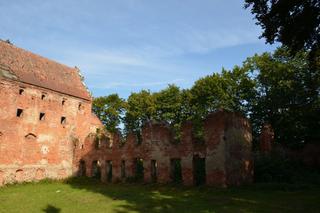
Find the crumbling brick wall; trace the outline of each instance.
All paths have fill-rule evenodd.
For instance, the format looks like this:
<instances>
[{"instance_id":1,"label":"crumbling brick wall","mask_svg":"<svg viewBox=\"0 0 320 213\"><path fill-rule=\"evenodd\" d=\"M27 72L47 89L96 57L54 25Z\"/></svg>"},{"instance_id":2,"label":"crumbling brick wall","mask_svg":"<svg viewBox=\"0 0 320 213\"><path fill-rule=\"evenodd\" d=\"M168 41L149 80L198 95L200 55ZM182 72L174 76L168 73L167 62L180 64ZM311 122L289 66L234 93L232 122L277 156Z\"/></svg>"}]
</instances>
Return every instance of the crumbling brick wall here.
<instances>
[{"instance_id":1,"label":"crumbling brick wall","mask_svg":"<svg viewBox=\"0 0 320 213\"><path fill-rule=\"evenodd\" d=\"M137 175L137 159L143 166L143 173L141 181L148 182L155 181L159 183L166 183L174 181L175 177L181 175L181 180L184 185L193 185L199 183L216 186L238 185L252 181L251 128L247 119L236 113L223 111L219 111L208 116L204 123L204 143L200 143L195 140L192 133L192 122L185 123L182 128L182 135L180 143L173 143L174 136L169 126L163 123L150 122L146 124L142 130L142 143L138 144L137 138L132 134L128 135L124 144L122 146L120 134L111 135L109 133L104 140L99 140L96 134L91 134L86 137L84 146L75 150L74 161L75 173L84 175L81 171L86 170L86 176L96 176L105 182L109 181L113 182L129 180ZM110 167L112 167L112 172L110 175ZM178 175L172 174L174 170ZM100 171L98 176L96 170ZM181 174L175 170L180 170Z\"/></svg>"}]
</instances>

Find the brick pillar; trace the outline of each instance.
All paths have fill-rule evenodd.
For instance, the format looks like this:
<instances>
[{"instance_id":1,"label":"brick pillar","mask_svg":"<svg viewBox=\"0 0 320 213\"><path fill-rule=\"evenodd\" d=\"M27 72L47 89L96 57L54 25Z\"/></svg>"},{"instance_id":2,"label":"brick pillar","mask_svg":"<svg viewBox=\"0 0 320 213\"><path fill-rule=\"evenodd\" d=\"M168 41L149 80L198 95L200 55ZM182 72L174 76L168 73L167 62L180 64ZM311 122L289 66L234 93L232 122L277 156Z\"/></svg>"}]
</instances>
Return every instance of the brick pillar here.
<instances>
[{"instance_id":1,"label":"brick pillar","mask_svg":"<svg viewBox=\"0 0 320 213\"><path fill-rule=\"evenodd\" d=\"M100 161L101 163L100 172L101 170L101 181L105 183L106 181L107 183L107 175L106 177L107 171L107 165L105 160Z\"/></svg>"},{"instance_id":2,"label":"brick pillar","mask_svg":"<svg viewBox=\"0 0 320 213\"><path fill-rule=\"evenodd\" d=\"M134 168L133 159L126 159L125 162L126 177L133 177L134 175Z\"/></svg>"},{"instance_id":3,"label":"brick pillar","mask_svg":"<svg viewBox=\"0 0 320 213\"><path fill-rule=\"evenodd\" d=\"M144 171L144 182L148 183L151 182L151 160L147 159L143 161Z\"/></svg>"},{"instance_id":4,"label":"brick pillar","mask_svg":"<svg viewBox=\"0 0 320 213\"><path fill-rule=\"evenodd\" d=\"M190 157L183 157L181 160L182 174L182 178L183 184L189 186L193 185L193 165L192 156L188 156Z\"/></svg>"},{"instance_id":5,"label":"brick pillar","mask_svg":"<svg viewBox=\"0 0 320 213\"><path fill-rule=\"evenodd\" d=\"M170 178L170 160L168 159L164 160L162 160L158 162L158 183L167 183L171 181Z\"/></svg>"},{"instance_id":6,"label":"brick pillar","mask_svg":"<svg viewBox=\"0 0 320 213\"><path fill-rule=\"evenodd\" d=\"M85 160L86 170L86 176L88 177L92 177L92 161L88 160L86 162Z\"/></svg>"},{"instance_id":7,"label":"brick pillar","mask_svg":"<svg viewBox=\"0 0 320 213\"><path fill-rule=\"evenodd\" d=\"M260 144L260 151L264 153L268 153L272 150L272 146L274 141L274 131L271 125L269 124L264 124L263 128L262 128L259 140Z\"/></svg>"},{"instance_id":8,"label":"brick pillar","mask_svg":"<svg viewBox=\"0 0 320 213\"><path fill-rule=\"evenodd\" d=\"M112 182L119 182L121 179L121 161L117 160L112 160Z\"/></svg>"},{"instance_id":9,"label":"brick pillar","mask_svg":"<svg viewBox=\"0 0 320 213\"><path fill-rule=\"evenodd\" d=\"M226 183L225 152L225 143L223 142L218 142L214 148L210 146L207 147L206 166L206 184L212 186L226 187Z\"/></svg>"}]
</instances>

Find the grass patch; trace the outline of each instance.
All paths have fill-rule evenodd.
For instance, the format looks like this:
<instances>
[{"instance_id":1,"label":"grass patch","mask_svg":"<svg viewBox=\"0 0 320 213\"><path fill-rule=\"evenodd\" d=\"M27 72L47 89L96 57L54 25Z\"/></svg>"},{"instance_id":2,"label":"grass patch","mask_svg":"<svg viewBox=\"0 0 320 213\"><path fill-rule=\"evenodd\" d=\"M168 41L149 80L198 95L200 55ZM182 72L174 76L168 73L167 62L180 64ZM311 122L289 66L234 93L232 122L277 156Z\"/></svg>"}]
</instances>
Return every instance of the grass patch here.
<instances>
[{"instance_id":1,"label":"grass patch","mask_svg":"<svg viewBox=\"0 0 320 213\"><path fill-rule=\"evenodd\" d=\"M320 190L319 186L299 186L279 184L258 184L236 188L221 189L206 187L200 187L196 188L130 184L114 184L106 185L94 180L87 178L75 178L63 182L45 181L37 183L33 183L13 185L0 188L0 212L49 212L53 213L62 212L112 212L116 213L133 212L148 212L152 213L161 212L172 212L183 213L188 212L192 213L201 212L205 213L210 212L316 212L320 212Z\"/></svg>"}]
</instances>

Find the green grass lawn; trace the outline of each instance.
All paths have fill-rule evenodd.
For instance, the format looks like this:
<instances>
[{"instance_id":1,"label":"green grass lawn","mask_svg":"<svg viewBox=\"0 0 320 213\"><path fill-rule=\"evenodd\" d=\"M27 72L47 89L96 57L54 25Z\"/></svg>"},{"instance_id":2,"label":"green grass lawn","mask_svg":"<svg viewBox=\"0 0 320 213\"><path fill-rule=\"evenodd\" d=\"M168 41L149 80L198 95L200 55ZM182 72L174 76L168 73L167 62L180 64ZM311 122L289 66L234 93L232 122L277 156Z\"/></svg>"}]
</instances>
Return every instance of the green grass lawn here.
<instances>
[{"instance_id":1,"label":"green grass lawn","mask_svg":"<svg viewBox=\"0 0 320 213\"><path fill-rule=\"evenodd\" d=\"M190 188L175 186L163 186L131 184L117 184L105 185L89 179L74 179L67 182L45 182L24 184L7 186L0 189L0 212L53 212L113 212L117 213L132 212L143 212L147 213L160 212L170 212L181 213L188 212L192 213L201 212L298 212L320 212L320 188L315 186L313 187L309 186L299 187L291 185L255 185L237 188L219 189L206 187Z\"/></svg>"}]
</instances>

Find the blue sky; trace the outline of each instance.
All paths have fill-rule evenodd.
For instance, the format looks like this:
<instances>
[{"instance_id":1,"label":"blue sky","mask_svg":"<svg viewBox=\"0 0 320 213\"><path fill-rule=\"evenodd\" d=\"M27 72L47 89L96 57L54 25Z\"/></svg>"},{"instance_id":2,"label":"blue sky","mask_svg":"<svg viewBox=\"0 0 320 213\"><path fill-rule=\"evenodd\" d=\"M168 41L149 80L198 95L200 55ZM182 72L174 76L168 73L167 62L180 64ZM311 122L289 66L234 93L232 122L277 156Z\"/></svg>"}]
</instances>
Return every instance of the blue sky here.
<instances>
[{"instance_id":1,"label":"blue sky","mask_svg":"<svg viewBox=\"0 0 320 213\"><path fill-rule=\"evenodd\" d=\"M157 91L163 88L168 84L173 83L183 88L191 87L194 81L206 75L221 71L222 66L229 69L238 64L255 53L274 50L275 46L266 45L263 40L258 38L261 33L260 27L255 25L255 21L249 11L243 9L243 1L235 0L103 0L57 0L53 1L45 0L0 0L0 39L10 39L15 45L72 67L78 66L85 77L85 82L94 96L106 95L116 93L125 98L133 91L148 89L152 91Z\"/></svg>"}]
</instances>

